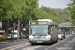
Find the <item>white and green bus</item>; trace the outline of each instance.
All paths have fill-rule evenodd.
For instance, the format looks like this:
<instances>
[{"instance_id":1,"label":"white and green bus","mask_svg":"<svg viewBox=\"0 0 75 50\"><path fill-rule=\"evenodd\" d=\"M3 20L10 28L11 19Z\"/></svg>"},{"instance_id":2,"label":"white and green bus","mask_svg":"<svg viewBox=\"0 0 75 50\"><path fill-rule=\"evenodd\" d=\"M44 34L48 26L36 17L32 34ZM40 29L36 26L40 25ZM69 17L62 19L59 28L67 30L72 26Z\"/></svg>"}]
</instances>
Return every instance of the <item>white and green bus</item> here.
<instances>
[{"instance_id":1,"label":"white and green bus","mask_svg":"<svg viewBox=\"0 0 75 50\"><path fill-rule=\"evenodd\" d=\"M32 46L33 45L36 43L46 43L57 42L58 38L58 27L57 23L52 21L53 20L47 19L41 19L37 20L29 21L29 44L30 42Z\"/></svg>"}]
</instances>

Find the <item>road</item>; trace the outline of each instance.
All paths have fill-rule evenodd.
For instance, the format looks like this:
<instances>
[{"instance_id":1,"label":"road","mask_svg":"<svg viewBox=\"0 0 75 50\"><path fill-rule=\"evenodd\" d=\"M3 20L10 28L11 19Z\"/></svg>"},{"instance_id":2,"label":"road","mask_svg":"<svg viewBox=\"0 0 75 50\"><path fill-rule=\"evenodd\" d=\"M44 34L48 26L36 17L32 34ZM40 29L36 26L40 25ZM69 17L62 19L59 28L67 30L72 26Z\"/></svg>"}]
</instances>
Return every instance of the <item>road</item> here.
<instances>
[{"instance_id":1,"label":"road","mask_svg":"<svg viewBox=\"0 0 75 50\"><path fill-rule=\"evenodd\" d=\"M16 41L8 43L5 43L1 44L0 42L0 50L75 50L75 34L70 34L66 36L66 39L62 40L58 40L58 42L53 44L40 44L32 45L27 41L29 40L20 41Z\"/></svg>"}]
</instances>

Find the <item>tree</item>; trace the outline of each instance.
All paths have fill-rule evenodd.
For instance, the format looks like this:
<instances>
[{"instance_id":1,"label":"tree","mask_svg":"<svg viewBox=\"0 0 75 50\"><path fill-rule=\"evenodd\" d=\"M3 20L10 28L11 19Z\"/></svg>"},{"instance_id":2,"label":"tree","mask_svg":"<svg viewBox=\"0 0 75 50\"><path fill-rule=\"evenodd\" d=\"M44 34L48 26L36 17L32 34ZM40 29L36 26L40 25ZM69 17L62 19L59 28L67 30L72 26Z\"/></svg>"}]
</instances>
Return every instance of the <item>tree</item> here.
<instances>
[{"instance_id":1,"label":"tree","mask_svg":"<svg viewBox=\"0 0 75 50\"><path fill-rule=\"evenodd\" d=\"M49 18L50 19L51 19L56 22L61 23L62 22L66 22L70 20L69 12L65 9L61 10L63 9L57 8L51 8L42 6L41 9L50 15L48 16ZM46 17L47 17L47 16L46 15Z\"/></svg>"},{"instance_id":2,"label":"tree","mask_svg":"<svg viewBox=\"0 0 75 50\"><path fill-rule=\"evenodd\" d=\"M5 0L0 0L0 20L7 20L8 16L7 18L7 12L11 6L9 3L10 2L8 2ZM6 4L6 1L8 3ZM5 6L7 5L8 5L9 6ZM8 9L8 7L9 7L9 8Z\"/></svg>"},{"instance_id":3,"label":"tree","mask_svg":"<svg viewBox=\"0 0 75 50\"><path fill-rule=\"evenodd\" d=\"M25 0L25 2L26 4L24 9L22 10L26 11L25 15L24 13L21 20L21 23L25 24L24 25L24 26L28 25L29 21L34 19L36 17L32 16L34 15L33 12L34 9L38 8L38 0Z\"/></svg>"},{"instance_id":4,"label":"tree","mask_svg":"<svg viewBox=\"0 0 75 50\"><path fill-rule=\"evenodd\" d=\"M14 22L15 22L19 21L16 19L20 18L22 23L28 24L27 23L30 21L28 20L32 20L32 13L33 9L39 8L38 7L38 0L0 0L0 20L10 20ZM26 21L26 22L25 23L25 21Z\"/></svg>"},{"instance_id":5,"label":"tree","mask_svg":"<svg viewBox=\"0 0 75 50\"><path fill-rule=\"evenodd\" d=\"M75 0L70 0L74 2L68 4L69 7L67 8L69 11L72 21L72 22L75 22ZM74 23L74 24L75 24L75 23Z\"/></svg>"}]
</instances>

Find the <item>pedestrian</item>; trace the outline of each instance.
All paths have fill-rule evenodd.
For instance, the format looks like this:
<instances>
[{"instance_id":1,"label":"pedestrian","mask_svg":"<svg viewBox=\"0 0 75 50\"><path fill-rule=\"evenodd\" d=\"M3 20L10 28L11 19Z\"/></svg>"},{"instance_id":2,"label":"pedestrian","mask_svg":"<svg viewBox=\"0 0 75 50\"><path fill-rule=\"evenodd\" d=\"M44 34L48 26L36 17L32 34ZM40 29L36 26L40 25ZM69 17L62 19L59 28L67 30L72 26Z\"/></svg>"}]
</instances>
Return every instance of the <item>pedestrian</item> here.
<instances>
[{"instance_id":1,"label":"pedestrian","mask_svg":"<svg viewBox=\"0 0 75 50\"><path fill-rule=\"evenodd\" d=\"M71 30L70 28L70 32L71 34Z\"/></svg>"}]
</instances>

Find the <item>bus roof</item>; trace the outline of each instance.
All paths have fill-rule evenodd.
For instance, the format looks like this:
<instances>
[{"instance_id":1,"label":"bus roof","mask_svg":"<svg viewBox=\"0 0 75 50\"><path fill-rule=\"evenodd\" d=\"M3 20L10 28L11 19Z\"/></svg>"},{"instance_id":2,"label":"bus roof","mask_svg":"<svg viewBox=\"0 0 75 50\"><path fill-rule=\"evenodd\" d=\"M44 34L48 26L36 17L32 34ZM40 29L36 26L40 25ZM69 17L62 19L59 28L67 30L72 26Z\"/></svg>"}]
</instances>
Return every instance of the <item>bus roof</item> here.
<instances>
[{"instance_id":1,"label":"bus roof","mask_svg":"<svg viewBox=\"0 0 75 50\"><path fill-rule=\"evenodd\" d=\"M36 24L36 22L49 22L48 24L50 25L57 25L57 22L54 22L51 19L38 19L38 20L32 20L32 21L29 21L29 26L31 22L33 22L33 24ZM40 23L43 24L43 23ZM35 22L35 23L34 22ZM47 23L46 23L47 24Z\"/></svg>"},{"instance_id":2,"label":"bus roof","mask_svg":"<svg viewBox=\"0 0 75 50\"><path fill-rule=\"evenodd\" d=\"M48 19L40 19L36 21L43 21L54 22L52 20Z\"/></svg>"}]
</instances>

